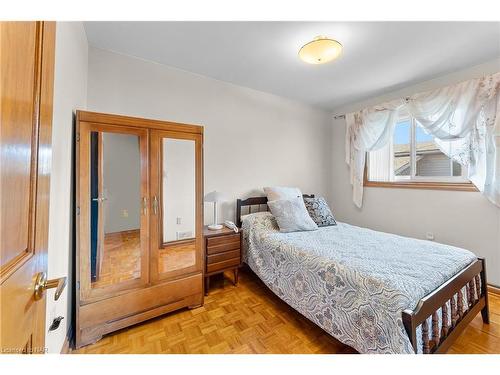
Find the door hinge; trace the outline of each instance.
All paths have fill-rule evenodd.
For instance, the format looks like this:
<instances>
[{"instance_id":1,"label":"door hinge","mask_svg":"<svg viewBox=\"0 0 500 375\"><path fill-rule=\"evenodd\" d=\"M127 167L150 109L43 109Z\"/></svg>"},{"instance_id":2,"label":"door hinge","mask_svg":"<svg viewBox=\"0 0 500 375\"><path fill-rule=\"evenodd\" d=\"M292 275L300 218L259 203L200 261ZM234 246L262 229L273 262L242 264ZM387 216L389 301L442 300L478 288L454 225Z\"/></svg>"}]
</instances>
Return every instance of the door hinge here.
<instances>
[{"instance_id":1,"label":"door hinge","mask_svg":"<svg viewBox=\"0 0 500 375\"><path fill-rule=\"evenodd\" d=\"M76 213L79 217L80 213L80 209L79 205L76 209Z\"/></svg>"},{"instance_id":2,"label":"door hinge","mask_svg":"<svg viewBox=\"0 0 500 375\"><path fill-rule=\"evenodd\" d=\"M75 284L77 285L77 289L80 290L80 281L79 281Z\"/></svg>"},{"instance_id":3,"label":"door hinge","mask_svg":"<svg viewBox=\"0 0 500 375\"><path fill-rule=\"evenodd\" d=\"M76 141L79 142L80 140L80 133L76 133Z\"/></svg>"}]
</instances>

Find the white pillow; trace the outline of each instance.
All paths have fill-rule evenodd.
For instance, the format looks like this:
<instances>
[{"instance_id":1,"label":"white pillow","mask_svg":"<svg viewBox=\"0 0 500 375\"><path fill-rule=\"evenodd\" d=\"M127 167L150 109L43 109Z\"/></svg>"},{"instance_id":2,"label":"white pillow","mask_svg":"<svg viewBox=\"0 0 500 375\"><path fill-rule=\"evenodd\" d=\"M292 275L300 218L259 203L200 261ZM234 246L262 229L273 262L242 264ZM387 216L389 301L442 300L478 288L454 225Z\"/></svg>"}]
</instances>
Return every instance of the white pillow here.
<instances>
[{"instance_id":1,"label":"white pillow","mask_svg":"<svg viewBox=\"0 0 500 375\"><path fill-rule=\"evenodd\" d=\"M268 204L271 212L275 218L281 232L309 231L318 229L317 225L310 217L306 208L302 197L296 197L291 199L270 201Z\"/></svg>"},{"instance_id":2,"label":"white pillow","mask_svg":"<svg viewBox=\"0 0 500 375\"><path fill-rule=\"evenodd\" d=\"M264 187L263 189L267 197L268 201L283 200L291 199L296 198L302 198L302 193L299 188L291 187Z\"/></svg>"}]
</instances>

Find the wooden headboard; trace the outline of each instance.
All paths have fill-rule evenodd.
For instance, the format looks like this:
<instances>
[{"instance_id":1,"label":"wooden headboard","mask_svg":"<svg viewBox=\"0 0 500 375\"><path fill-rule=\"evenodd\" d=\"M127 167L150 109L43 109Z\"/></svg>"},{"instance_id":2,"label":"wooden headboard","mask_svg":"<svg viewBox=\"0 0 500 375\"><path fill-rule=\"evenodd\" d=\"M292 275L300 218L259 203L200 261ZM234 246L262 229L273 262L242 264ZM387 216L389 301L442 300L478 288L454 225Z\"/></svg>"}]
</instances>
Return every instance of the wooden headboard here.
<instances>
[{"instance_id":1,"label":"wooden headboard","mask_svg":"<svg viewBox=\"0 0 500 375\"><path fill-rule=\"evenodd\" d=\"M248 211L247 214L259 212L264 211L268 211L267 201L267 197L252 197L245 199L237 199L236 206L236 224L240 229L242 224L241 219L242 211L242 207L248 207ZM314 194L309 195L305 194L302 196L305 198L314 198ZM265 206L265 210L261 210L261 206ZM251 208L256 206L257 207L255 211Z\"/></svg>"}]
</instances>

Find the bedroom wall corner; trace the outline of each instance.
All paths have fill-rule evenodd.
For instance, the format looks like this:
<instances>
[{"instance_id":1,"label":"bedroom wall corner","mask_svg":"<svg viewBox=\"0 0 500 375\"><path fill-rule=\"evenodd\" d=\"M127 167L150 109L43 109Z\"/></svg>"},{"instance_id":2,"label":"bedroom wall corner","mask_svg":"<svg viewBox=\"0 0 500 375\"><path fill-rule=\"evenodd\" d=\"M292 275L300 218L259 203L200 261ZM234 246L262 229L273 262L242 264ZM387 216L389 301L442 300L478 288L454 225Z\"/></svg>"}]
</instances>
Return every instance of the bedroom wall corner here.
<instances>
[{"instance_id":1,"label":"bedroom wall corner","mask_svg":"<svg viewBox=\"0 0 500 375\"><path fill-rule=\"evenodd\" d=\"M72 172L73 130L75 113L76 109L85 109L87 97L88 44L83 22L57 22L56 27L55 73L52 140L52 164L50 194L48 256L48 279L66 276L68 280L67 286L58 301L54 301L54 289L48 290L46 298L46 346L49 353L60 353L64 345L68 330L71 325L72 311L72 222ZM58 329L49 332L48 329L53 319L58 316L64 317Z\"/></svg>"}]
</instances>

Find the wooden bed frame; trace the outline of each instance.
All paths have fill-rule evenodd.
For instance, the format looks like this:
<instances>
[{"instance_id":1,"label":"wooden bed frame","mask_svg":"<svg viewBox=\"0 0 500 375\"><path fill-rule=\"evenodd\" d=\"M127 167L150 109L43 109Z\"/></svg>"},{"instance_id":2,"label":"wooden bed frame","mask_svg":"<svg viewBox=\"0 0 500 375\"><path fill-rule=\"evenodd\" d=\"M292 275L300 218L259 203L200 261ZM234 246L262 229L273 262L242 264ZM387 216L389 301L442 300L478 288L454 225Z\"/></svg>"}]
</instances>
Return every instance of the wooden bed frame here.
<instances>
[{"instance_id":1,"label":"wooden bed frame","mask_svg":"<svg viewBox=\"0 0 500 375\"><path fill-rule=\"evenodd\" d=\"M484 323L489 325L489 310L485 258L477 258L475 261L432 292L420 300L414 310L407 309L402 312L402 321L414 350L418 353L417 327L421 326L421 352L425 354L446 352L451 345L476 315L480 312ZM242 207L248 207L248 213L260 212L263 205L267 211L267 197L253 197L242 200L237 198L236 215L237 226L241 228ZM432 316L430 327L427 320ZM304 195L304 197L314 197L314 195ZM468 297L464 299L464 290ZM443 321L440 329L439 320ZM450 309L451 320L448 315ZM252 210L256 205L258 209Z\"/></svg>"}]
</instances>

